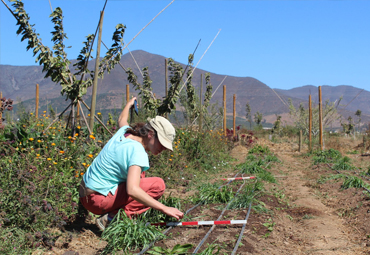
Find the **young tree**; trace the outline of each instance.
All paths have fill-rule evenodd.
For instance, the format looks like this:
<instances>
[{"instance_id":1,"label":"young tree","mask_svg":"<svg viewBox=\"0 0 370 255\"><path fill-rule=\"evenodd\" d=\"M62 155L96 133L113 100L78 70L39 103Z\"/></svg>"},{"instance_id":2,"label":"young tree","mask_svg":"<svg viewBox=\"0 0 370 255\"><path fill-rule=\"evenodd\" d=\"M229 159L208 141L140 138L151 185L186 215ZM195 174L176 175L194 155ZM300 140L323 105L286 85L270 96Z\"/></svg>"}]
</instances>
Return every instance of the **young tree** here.
<instances>
[{"instance_id":1,"label":"young tree","mask_svg":"<svg viewBox=\"0 0 370 255\"><path fill-rule=\"evenodd\" d=\"M291 99L289 99L289 105L290 115L294 121L294 123L297 128L302 130L304 134L309 134L309 110L304 107L302 103L299 106L297 110L293 104ZM330 126L330 124L339 119L341 117L337 112L337 108L342 98L341 98L335 102L331 102L328 100L326 100L323 109L323 114L322 121L324 129ZM318 135L319 131L319 106L317 105L312 108L312 132L313 136Z\"/></svg>"},{"instance_id":2,"label":"young tree","mask_svg":"<svg viewBox=\"0 0 370 255\"><path fill-rule=\"evenodd\" d=\"M262 124L263 114L257 111L254 115L254 122L260 127L262 127Z\"/></svg>"},{"instance_id":3,"label":"young tree","mask_svg":"<svg viewBox=\"0 0 370 255\"><path fill-rule=\"evenodd\" d=\"M246 118L250 125L250 130L251 128L252 119L251 112L251 108L249 102L246 104Z\"/></svg>"},{"instance_id":4,"label":"young tree","mask_svg":"<svg viewBox=\"0 0 370 255\"><path fill-rule=\"evenodd\" d=\"M361 119L362 111L358 109L355 113L355 114L358 118L358 131L360 131L361 123Z\"/></svg>"}]
</instances>

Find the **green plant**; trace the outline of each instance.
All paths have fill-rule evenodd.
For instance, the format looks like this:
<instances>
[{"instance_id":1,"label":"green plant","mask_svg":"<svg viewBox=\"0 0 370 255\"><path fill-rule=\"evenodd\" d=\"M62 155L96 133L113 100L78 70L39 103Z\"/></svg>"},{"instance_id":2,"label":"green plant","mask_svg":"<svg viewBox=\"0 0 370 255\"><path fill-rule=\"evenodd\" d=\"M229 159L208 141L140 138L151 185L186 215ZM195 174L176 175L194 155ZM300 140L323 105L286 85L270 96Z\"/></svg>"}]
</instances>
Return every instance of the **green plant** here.
<instances>
[{"instance_id":1,"label":"green plant","mask_svg":"<svg viewBox=\"0 0 370 255\"><path fill-rule=\"evenodd\" d=\"M226 203L230 201L234 198L234 193L230 187L228 186L223 186L220 188L218 188L218 185L206 183L204 184L203 184L198 188L199 192L198 196L194 198L193 202L197 203L201 202L205 204L216 203Z\"/></svg>"},{"instance_id":2,"label":"green plant","mask_svg":"<svg viewBox=\"0 0 370 255\"><path fill-rule=\"evenodd\" d=\"M354 168L354 166L352 166L351 161L349 157L345 156L345 157L339 159L332 167L333 170L350 170Z\"/></svg>"},{"instance_id":3,"label":"green plant","mask_svg":"<svg viewBox=\"0 0 370 255\"><path fill-rule=\"evenodd\" d=\"M264 226L271 232L273 231L273 227L277 224L271 221L273 220L270 218L269 218L266 223L263 223L263 227Z\"/></svg>"},{"instance_id":4,"label":"green plant","mask_svg":"<svg viewBox=\"0 0 370 255\"><path fill-rule=\"evenodd\" d=\"M186 252L194 246L191 244L185 244L183 245L177 244L171 249L172 248L164 249L166 248L156 246L151 249L152 250L147 251L148 254L158 255L167 254L178 254L178 255L182 254L186 254L189 252Z\"/></svg>"},{"instance_id":5,"label":"green plant","mask_svg":"<svg viewBox=\"0 0 370 255\"><path fill-rule=\"evenodd\" d=\"M360 188L364 186L364 184L363 180L355 176L348 176L344 182L343 183L341 187L344 189L352 188L352 187L356 188Z\"/></svg>"},{"instance_id":6,"label":"green plant","mask_svg":"<svg viewBox=\"0 0 370 255\"><path fill-rule=\"evenodd\" d=\"M270 151L268 147L267 146L255 145L254 147L250 149L248 153L251 154L270 154Z\"/></svg>"},{"instance_id":7,"label":"green plant","mask_svg":"<svg viewBox=\"0 0 370 255\"><path fill-rule=\"evenodd\" d=\"M119 210L119 211L116 215L112 221L102 234L102 238L108 242L108 243L103 252L103 254L107 254L119 250L128 251L143 247L150 244L152 241L164 238L166 236L156 227L151 225L147 225L145 220L144 220L139 216L134 220L127 217L123 210Z\"/></svg>"},{"instance_id":8,"label":"green plant","mask_svg":"<svg viewBox=\"0 0 370 255\"><path fill-rule=\"evenodd\" d=\"M332 149L328 149L330 150L325 150L313 152L313 159L314 163L312 164L316 165L320 163L331 163L337 161L341 156L340 152L336 150Z\"/></svg>"}]
</instances>

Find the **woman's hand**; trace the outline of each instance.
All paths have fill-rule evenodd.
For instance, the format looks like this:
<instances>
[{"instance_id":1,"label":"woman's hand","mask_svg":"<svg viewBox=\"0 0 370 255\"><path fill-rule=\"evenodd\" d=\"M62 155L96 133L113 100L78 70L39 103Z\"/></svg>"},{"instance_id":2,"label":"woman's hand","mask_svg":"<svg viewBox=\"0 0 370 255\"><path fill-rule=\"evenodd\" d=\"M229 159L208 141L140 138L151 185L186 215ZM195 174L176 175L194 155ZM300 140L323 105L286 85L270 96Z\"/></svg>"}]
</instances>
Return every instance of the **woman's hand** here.
<instances>
[{"instance_id":1,"label":"woman's hand","mask_svg":"<svg viewBox=\"0 0 370 255\"><path fill-rule=\"evenodd\" d=\"M176 218L178 220L183 218L184 214L176 208L172 207L165 207L163 211L163 213L164 213L169 216Z\"/></svg>"},{"instance_id":2,"label":"woman's hand","mask_svg":"<svg viewBox=\"0 0 370 255\"><path fill-rule=\"evenodd\" d=\"M136 97L134 97L129 100L124 108L121 113L118 120L119 127L130 125L128 123L129 111L132 106L133 106L136 99Z\"/></svg>"}]
</instances>

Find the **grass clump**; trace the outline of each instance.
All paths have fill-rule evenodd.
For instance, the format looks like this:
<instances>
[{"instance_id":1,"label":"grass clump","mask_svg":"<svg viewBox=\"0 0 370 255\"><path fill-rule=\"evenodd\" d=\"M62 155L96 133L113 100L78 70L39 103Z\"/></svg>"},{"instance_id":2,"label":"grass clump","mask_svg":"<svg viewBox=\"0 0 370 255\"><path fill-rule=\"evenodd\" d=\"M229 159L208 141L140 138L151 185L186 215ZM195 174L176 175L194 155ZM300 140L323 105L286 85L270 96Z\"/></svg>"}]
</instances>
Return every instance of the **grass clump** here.
<instances>
[{"instance_id":1,"label":"grass clump","mask_svg":"<svg viewBox=\"0 0 370 255\"><path fill-rule=\"evenodd\" d=\"M251 154L269 154L271 153L268 147L266 146L256 145L250 149L248 153Z\"/></svg>"},{"instance_id":2,"label":"grass clump","mask_svg":"<svg viewBox=\"0 0 370 255\"><path fill-rule=\"evenodd\" d=\"M231 187L227 186L223 186L219 188L217 184L212 184L206 183L199 186L198 191L199 191L197 195L192 199L193 203L197 203L201 202L204 204L224 203L228 203L230 201L234 198L234 192L233 192Z\"/></svg>"},{"instance_id":3,"label":"grass clump","mask_svg":"<svg viewBox=\"0 0 370 255\"><path fill-rule=\"evenodd\" d=\"M160 230L160 229L154 226L145 224L148 223L140 216L133 220L127 217L123 210L120 210L116 215L112 221L102 234L102 238L108 242L102 254L107 254L121 250L125 252L132 251L142 248L149 244L153 241L165 238L165 236Z\"/></svg>"},{"instance_id":4,"label":"grass clump","mask_svg":"<svg viewBox=\"0 0 370 255\"><path fill-rule=\"evenodd\" d=\"M350 170L354 169L354 167L351 163L351 159L349 157L345 156L337 160L337 161L332 167L333 170Z\"/></svg>"},{"instance_id":5,"label":"grass clump","mask_svg":"<svg viewBox=\"0 0 370 255\"><path fill-rule=\"evenodd\" d=\"M325 150L313 152L313 164L316 165L322 163L332 163L339 159L341 156L340 152L336 150L332 149L328 149L330 150Z\"/></svg>"},{"instance_id":6,"label":"grass clump","mask_svg":"<svg viewBox=\"0 0 370 255\"><path fill-rule=\"evenodd\" d=\"M346 180L343 183L341 187L343 188L341 189L355 188L360 188L364 187L364 183L363 180L355 176L347 176Z\"/></svg>"}]
</instances>

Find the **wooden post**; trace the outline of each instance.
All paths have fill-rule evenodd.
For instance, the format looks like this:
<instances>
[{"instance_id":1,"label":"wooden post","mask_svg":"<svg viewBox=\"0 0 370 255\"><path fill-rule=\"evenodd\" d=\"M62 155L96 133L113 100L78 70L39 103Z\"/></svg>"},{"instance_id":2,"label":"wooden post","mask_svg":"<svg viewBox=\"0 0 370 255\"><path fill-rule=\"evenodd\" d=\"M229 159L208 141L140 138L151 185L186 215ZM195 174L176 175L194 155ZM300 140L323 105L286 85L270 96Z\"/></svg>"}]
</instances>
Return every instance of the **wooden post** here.
<instances>
[{"instance_id":1,"label":"wooden post","mask_svg":"<svg viewBox=\"0 0 370 255\"><path fill-rule=\"evenodd\" d=\"M36 102L35 109L35 114L37 120L38 118L39 102L39 84L36 84L36 100L35 98Z\"/></svg>"},{"instance_id":2,"label":"wooden post","mask_svg":"<svg viewBox=\"0 0 370 255\"><path fill-rule=\"evenodd\" d=\"M80 104L77 104L77 107L76 120L79 126L80 122Z\"/></svg>"},{"instance_id":3,"label":"wooden post","mask_svg":"<svg viewBox=\"0 0 370 255\"><path fill-rule=\"evenodd\" d=\"M126 105L128 103L130 98L129 99L129 94L130 93L129 89L130 91L129 84L126 84Z\"/></svg>"},{"instance_id":4,"label":"wooden post","mask_svg":"<svg viewBox=\"0 0 370 255\"><path fill-rule=\"evenodd\" d=\"M200 108L199 123L199 132L203 131L202 130L202 120L203 116L202 105L202 101L203 85L203 74L201 74L200 89L200 97L199 95L200 101Z\"/></svg>"},{"instance_id":5,"label":"wooden post","mask_svg":"<svg viewBox=\"0 0 370 255\"><path fill-rule=\"evenodd\" d=\"M101 11L100 14L99 28L99 32L97 46L97 52L95 62L95 68L93 84L92 95L91 107L90 116L90 129L93 133L94 119L96 103L97 86L98 80L99 65L100 53L101 40L103 24L104 11ZM75 123L72 123L72 127L74 124Z\"/></svg>"},{"instance_id":6,"label":"wooden post","mask_svg":"<svg viewBox=\"0 0 370 255\"><path fill-rule=\"evenodd\" d=\"M165 62L165 98L167 98L168 92L168 60L166 57ZM168 118L168 113L167 114L166 112L165 117Z\"/></svg>"},{"instance_id":7,"label":"wooden post","mask_svg":"<svg viewBox=\"0 0 370 255\"><path fill-rule=\"evenodd\" d=\"M223 106L224 110L223 123L224 136L228 135L226 133L227 126L226 128L226 85L223 85Z\"/></svg>"},{"instance_id":8,"label":"wooden post","mask_svg":"<svg viewBox=\"0 0 370 255\"><path fill-rule=\"evenodd\" d=\"M235 122L236 116L236 108L235 104L236 100L236 94L234 94L233 97L233 135L235 138L236 134L236 126Z\"/></svg>"},{"instance_id":9,"label":"wooden post","mask_svg":"<svg viewBox=\"0 0 370 255\"><path fill-rule=\"evenodd\" d=\"M299 137L299 152L303 151L302 150L302 130L300 130Z\"/></svg>"},{"instance_id":10,"label":"wooden post","mask_svg":"<svg viewBox=\"0 0 370 255\"><path fill-rule=\"evenodd\" d=\"M0 124L2 121L2 112L0 112ZM2 97L2 91L0 91L0 100Z\"/></svg>"},{"instance_id":11,"label":"wooden post","mask_svg":"<svg viewBox=\"0 0 370 255\"><path fill-rule=\"evenodd\" d=\"M309 151L313 150L312 149L312 106L311 95L309 95Z\"/></svg>"},{"instance_id":12,"label":"wooden post","mask_svg":"<svg viewBox=\"0 0 370 255\"><path fill-rule=\"evenodd\" d=\"M318 89L319 95L319 120L320 136L320 149L322 150L324 149L323 144L323 131L322 114L322 99L321 86L318 87L319 91Z\"/></svg>"}]
</instances>

